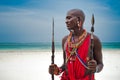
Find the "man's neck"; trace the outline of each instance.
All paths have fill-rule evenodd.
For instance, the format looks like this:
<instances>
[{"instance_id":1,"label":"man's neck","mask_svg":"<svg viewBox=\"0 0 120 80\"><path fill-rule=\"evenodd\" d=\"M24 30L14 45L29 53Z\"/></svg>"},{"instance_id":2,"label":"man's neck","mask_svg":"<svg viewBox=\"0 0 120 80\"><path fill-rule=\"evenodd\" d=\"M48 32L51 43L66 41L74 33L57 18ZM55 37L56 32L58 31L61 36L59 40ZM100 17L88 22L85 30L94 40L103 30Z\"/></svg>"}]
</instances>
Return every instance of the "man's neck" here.
<instances>
[{"instance_id":1,"label":"man's neck","mask_svg":"<svg viewBox=\"0 0 120 80\"><path fill-rule=\"evenodd\" d=\"M73 31L73 33L74 37L78 37L81 36L84 30L82 28L79 30L77 29Z\"/></svg>"}]
</instances>

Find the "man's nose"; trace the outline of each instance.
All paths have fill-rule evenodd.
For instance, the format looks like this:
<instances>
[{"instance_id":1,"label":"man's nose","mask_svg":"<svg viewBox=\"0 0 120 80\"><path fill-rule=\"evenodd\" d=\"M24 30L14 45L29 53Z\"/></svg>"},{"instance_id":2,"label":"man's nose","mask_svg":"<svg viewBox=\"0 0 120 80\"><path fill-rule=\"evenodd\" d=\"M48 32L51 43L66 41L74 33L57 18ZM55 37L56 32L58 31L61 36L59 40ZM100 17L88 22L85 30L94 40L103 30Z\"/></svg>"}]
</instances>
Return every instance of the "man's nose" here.
<instances>
[{"instance_id":1,"label":"man's nose","mask_svg":"<svg viewBox=\"0 0 120 80\"><path fill-rule=\"evenodd\" d=\"M66 20L65 23L68 24L69 22L69 20Z\"/></svg>"}]
</instances>

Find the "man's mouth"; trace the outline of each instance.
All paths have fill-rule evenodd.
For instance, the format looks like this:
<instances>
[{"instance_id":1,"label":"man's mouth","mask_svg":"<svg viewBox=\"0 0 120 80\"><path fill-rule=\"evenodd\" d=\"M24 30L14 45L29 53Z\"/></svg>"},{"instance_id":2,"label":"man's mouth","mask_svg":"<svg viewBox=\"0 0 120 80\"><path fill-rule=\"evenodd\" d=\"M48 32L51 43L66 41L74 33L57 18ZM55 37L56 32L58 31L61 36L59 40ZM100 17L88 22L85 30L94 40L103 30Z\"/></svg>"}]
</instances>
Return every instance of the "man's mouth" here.
<instances>
[{"instance_id":1,"label":"man's mouth","mask_svg":"<svg viewBox=\"0 0 120 80\"><path fill-rule=\"evenodd\" d=\"M66 28L70 31L74 29L70 27L69 27Z\"/></svg>"}]
</instances>

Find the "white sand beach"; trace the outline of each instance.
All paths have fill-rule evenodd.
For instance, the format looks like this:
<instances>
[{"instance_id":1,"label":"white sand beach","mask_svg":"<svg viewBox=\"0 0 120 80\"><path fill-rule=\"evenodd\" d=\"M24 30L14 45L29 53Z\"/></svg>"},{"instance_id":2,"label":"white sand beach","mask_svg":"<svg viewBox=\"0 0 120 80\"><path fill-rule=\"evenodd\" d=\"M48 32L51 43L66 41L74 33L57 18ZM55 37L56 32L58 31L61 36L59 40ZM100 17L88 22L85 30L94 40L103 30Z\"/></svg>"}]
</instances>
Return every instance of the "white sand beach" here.
<instances>
[{"instance_id":1,"label":"white sand beach","mask_svg":"<svg viewBox=\"0 0 120 80\"><path fill-rule=\"evenodd\" d=\"M18 51L0 51L0 80L51 80L51 76L48 72L48 68L51 63L51 52L49 51ZM119 80L120 78L120 64L119 60L120 56L120 50L103 50L103 55L104 67L101 73L96 73L96 80ZM55 62L59 67L62 64L63 60L62 56L62 52L60 51L56 51L55 54ZM55 80L59 80L59 77L61 76L55 76Z\"/></svg>"}]
</instances>

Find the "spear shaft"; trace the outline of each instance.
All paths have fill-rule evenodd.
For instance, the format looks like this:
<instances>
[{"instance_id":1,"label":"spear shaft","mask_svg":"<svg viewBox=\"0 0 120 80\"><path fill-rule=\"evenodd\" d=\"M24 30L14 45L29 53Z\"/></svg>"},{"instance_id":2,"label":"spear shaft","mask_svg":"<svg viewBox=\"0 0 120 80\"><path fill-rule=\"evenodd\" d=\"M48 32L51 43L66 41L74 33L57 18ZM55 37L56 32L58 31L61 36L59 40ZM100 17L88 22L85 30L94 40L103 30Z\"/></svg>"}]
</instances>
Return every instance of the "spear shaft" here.
<instances>
[{"instance_id":1,"label":"spear shaft","mask_svg":"<svg viewBox=\"0 0 120 80\"><path fill-rule=\"evenodd\" d=\"M52 20L52 54L51 59L52 63L50 64L54 64L54 59L55 55L54 54L55 50L54 37L54 17ZM52 80L54 80L54 74L52 74Z\"/></svg>"}]
</instances>

